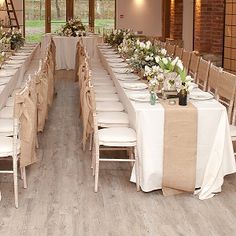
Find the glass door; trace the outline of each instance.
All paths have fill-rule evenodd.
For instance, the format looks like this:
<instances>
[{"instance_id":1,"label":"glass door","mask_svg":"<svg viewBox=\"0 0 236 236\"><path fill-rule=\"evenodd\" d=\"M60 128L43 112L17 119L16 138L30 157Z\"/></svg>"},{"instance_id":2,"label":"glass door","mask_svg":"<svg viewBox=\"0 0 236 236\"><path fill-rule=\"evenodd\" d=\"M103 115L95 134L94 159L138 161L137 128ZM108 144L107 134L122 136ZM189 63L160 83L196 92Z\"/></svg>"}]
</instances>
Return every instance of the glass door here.
<instances>
[{"instance_id":1,"label":"glass door","mask_svg":"<svg viewBox=\"0 0 236 236\"><path fill-rule=\"evenodd\" d=\"M83 24L87 27L88 27L89 23L89 1L91 0L74 0L74 18L78 17L79 18L80 18Z\"/></svg>"},{"instance_id":2,"label":"glass door","mask_svg":"<svg viewBox=\"0 0 236 236\"><path fill-rule=\"evenodd\" d=\"M26 41L33 42L38 42L41 40L41 36L45 33L45 5L43 0L34 0L36 1L29 0L25 0L25 33Z\"/></svg>"},{"instance_id":3,"label":"glass door","mask_svg":"<svg viewBox=\"0 0 236 236\"><path fill-rule=\"evenodd\" d=\"M96 0L95 3L95 32L98 33L103 33L104 28L106 30L114 29L115 27L115 0Z\"/></svg>"},{"instance_id":4,"label":"glass door","mask_svg":"<svg viewBox=\"0 0 236 236\"><path fill-rule=\"evenodd\" d=\"M65 24L66 20L66 1L64 0L51 0L51 32L53 33L58 30L61 26L61 25Z\"/></svg>"}]
</instances>

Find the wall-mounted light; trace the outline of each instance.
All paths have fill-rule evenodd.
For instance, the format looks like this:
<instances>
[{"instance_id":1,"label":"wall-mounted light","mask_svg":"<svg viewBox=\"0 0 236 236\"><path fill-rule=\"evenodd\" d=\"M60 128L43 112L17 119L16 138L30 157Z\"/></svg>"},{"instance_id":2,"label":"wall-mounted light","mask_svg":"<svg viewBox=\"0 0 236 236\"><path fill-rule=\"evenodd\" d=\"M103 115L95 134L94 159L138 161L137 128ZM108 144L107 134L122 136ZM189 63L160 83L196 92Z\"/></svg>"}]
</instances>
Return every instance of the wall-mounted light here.
<instances>
[{"instance_id":1,"label":"wall-mounted light","mask_svg":"<svg viewBox=\"0 0 236 236\"><path fill-rule=\"evenodd\" d=\"M0 7L1 7L5 4L5 0L0 0Z\"/></svg>"},{"instance_id":2,"label":"wall-mounted light","mask_svg":"<svg viewBox=\"0 0 236 236\"><path fill-rule=\"evenodd\" d=\"M141 6L143 5L145 0L135 0L135 4L140 7Z\"/></svg>"}]
</instances>

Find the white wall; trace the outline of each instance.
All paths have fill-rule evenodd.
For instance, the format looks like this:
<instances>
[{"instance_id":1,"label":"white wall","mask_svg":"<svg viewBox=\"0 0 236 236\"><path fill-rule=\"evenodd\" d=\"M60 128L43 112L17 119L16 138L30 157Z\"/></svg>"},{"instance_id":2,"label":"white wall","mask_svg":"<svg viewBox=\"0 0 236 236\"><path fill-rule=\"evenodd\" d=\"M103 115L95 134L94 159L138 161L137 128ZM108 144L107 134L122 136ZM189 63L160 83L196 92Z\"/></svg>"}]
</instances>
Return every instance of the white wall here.
<instances>
[{"instance_id":1,"label":"white wall","mask_svg":"<svg viewBox=\"0 0 236 236\"><path fill-rule=\"evenodd\" d=\"M193 0L183 0L183 34L184 48L188 51L192 51L193 49L193 4L194 6Z\"/></svg>"},{"instance_id":2,"label":"white wall","mask_svg":"<svg viewBox=\"0 0 236 236\"><path fill-rule=\"evenodd\" d=\"M117 0L116 13L117 18L116 20L117 28L129 28L135 31L143 31L142 35L143 34L153 36L162 36L162 0Z\"/></svg>"}]
</instances>

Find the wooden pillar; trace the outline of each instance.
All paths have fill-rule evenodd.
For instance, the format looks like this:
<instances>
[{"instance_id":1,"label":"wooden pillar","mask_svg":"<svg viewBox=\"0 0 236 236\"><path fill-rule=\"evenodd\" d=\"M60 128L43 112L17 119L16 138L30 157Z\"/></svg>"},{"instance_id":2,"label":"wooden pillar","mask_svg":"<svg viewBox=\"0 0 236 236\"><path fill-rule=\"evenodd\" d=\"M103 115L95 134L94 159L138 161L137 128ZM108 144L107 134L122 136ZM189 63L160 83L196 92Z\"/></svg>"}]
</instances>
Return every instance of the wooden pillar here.
<instances>
[{"instance_id":1,"label":"wooden pillar","mask_svg":"<svg viewBox=\"0 0 236 236\"><path fill-rule=\"evenodd\" d=\"M51 31L51 0L45 0L45 33L50 33Z\"/></svg>"},{"instance_id":2,"label":"wooden pillar","mask_svg":"<svg viewBox=\"0 0 236 236\"><path fill-rule=\"evenodd\" d=\"M89 0L89 27L92 29L94 29L95 17L95 0Z\"/></svg>"},{"instance_id":3,"label":"wooden pillar","mask_svg":"<svg viewBox=\"0 0 236 236\"><path fill-rule=\"evenodd\" d=\"M165 40L165 39L170 37L170 0L162 0L162 9L163 7L162 13L163 11L162 20L162 39Z\"/></svg>"},{"instance_id":4,"label":"wooden pillar","mask_svg":"<svg viewBox=\"0 0 236 236\"><path fill-rule=\"evenodd\" d=\"M66 21L67 21L73 18L74 16L74 1L72 0L66 0Z\"/></svg>"}]
</instances>

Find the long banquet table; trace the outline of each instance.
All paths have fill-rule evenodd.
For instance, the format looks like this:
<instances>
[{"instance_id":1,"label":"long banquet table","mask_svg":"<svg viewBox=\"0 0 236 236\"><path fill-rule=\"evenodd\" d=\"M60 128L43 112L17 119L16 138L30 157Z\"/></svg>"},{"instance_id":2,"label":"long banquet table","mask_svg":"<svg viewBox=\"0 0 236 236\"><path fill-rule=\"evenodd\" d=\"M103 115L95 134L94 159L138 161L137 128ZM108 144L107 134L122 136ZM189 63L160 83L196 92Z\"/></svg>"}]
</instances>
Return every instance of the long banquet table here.
<instances>
[{"instance_id":1,"label":"long banquet table","mask_svg":"<svg viewBox=\"0 0 236 236\"><path fill-rule=\"evenodd\" d=\"M2 109L6 103L6 102L8 98L16 88L20 88L22 82L26 73L29 72L32 74L38 69L39 61L38 55L40 55L40 45L38 44L31 53L25 60L20 68L16 69L15 68L15 72L13 76L10 76L9 82L7 84L3 85L0 86L0 109Z\"/></svg>"},{"instance_id":2,"label":"long banquet table","mask_svg":"<svg viewBox=\"0 0 236 236\"><path fill-rule=\"evenodd\" d=\"M196 179L195 188L202 187L198 192L200 199L206 199L212 197L216 193L221 191L221 187L223 183L224 176L236 172L236 167L229 127L226 109L217 100L212 99L207 101L191 101L193 105L197 108L198 115L197 134L197 156ZM110 66L101 50L98 48L99 55L105 67L111 76L117 89L118 94L128 113L131 127L135 129L137 134L137 142L138 154L140 162L140 184L143 191L148 192L162 188L163 166L164 128L164 107L159 103L152 105L148 103L141 103L129 100L129 91L122 87L122 81L118 80L116 74ZM134 168L130 181L135 182Z\"/></svg>"},{"instance_id":3,"label":"long banquet table","mask_svg":"<svg viewBox=\"0 0 236 236\"><path fill-rule=\"evenodd\" d=\"M47 34L43 37L42 42L42 53L46 50L46 46L47 46L50 39L52 37L55 43L56 47L56 69L59 70L63 69L70 70L75 69L75 65L76 47L77 43L80 39L80 37L72 37L58 36L50 34ZM97 57L97 52L96 48L97 44L102 42L102 37L98 35L91 35L89 36L85 36L81 37L83 41L84 46L85 46L89 56L92 59Z\"/></svg>"}]
</instances>

